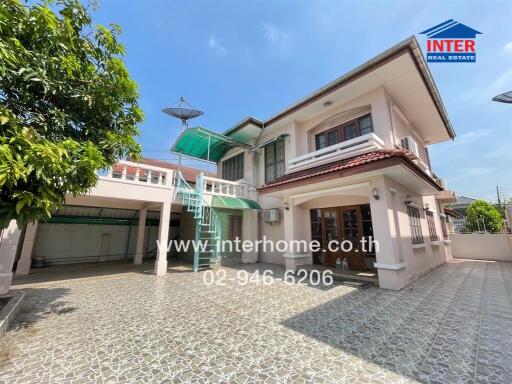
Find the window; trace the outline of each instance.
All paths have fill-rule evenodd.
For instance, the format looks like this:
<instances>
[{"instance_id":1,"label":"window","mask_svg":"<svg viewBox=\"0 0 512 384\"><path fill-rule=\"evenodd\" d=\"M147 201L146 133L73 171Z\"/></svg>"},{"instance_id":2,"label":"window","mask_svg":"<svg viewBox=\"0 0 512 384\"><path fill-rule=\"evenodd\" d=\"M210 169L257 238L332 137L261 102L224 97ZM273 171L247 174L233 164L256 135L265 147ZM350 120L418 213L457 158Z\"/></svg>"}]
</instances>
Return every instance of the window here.
<instances>
[{"instance_id":1,"label":"window","mask_svg":"<svg viewBox=\"0 0 512 384\"><path fill-rule=\"evenodd\" d=\"M241 239L242 237L242 216L229 216L229 221L228 236L229 240Z\"/></svg>"},{"instance_id":2,"label":"window","mask_svg":"<svg viewBox=\"0 0 512 384\"><path fill-rule=\"evenodd\" d=\"M266 183L274 180L284 175L285 173L285 143L283 139L282 139L270 144L265 147L265 181Z\"/></svg>"},{"instance_id":3,"label":"window","mask_svg":"<svg viewBox=\"0 0 512 384\"><path fill-rule=\"evenodd\" d=\"M446 240L448 239L447 222L447 218L442 216L440 216L441 226L442 231L443 239Z\"/></svg>"},{"instance_id":4,"label":"window","mask_svg":"<svg viewBox=\"0 0 512 384\"><path fill-rule=\"evenodd\" d=\"M409 219L411 233L412 243L415 244L421 244L424 242L422 233L420 215L419 209L413 206L408 205L407 208Z\"/></svg>"},{"instance_id":5,"label":"window","mask_svg":"<svg viewBox=\"0 0 512 384\"><path fill-rule=\"evenodd\" d=\"M357 133L356 125L355 123L351 123L344 126L343 125L344 141L352 139L358 136Z\"/></svg>"},{"instance_id":6,"label":"window","mask_svg":"<svg viewBox=\"0 0 512 384\"><path fill-rule=\"evenodd\" d=\"M360 135L365 135L370 133L373 132L372 120L370 115L366 115L358 119L359 127L360 131Z\"/></svg>"},{"instance_id":7,"label":"window","mask_svg":"<svg viewBox=\"0 0 512 384\"><path fill-rule=\"evenodd\" d=\"M373 128L371 116L372 115L368 114L340 125L320 133L315 136L315 140L316 150L317 150L348 140L373 132Z\"/></svg>"},{"instance_id":8,"label":"window","mask_svg":"<svg viewBox=\"0 0 512 384\"><path fill-rule=\"evenodd\" d=\"M438 238L434 220L433 212L427 209L426 214L427 222L430 238L431 241L438 241Z\"/></svg>"},{"instance_id":9,"label":"window","mask_svg":"<svg viewBox=\"0 0 512 384\"><path fill-rule=\"evenodd\" d=\"M242 179L244 176L244 153L240 153L242 154L237 155L222 162L222 178L226 180L236 181Z\"/></svg>"}]
</instances>

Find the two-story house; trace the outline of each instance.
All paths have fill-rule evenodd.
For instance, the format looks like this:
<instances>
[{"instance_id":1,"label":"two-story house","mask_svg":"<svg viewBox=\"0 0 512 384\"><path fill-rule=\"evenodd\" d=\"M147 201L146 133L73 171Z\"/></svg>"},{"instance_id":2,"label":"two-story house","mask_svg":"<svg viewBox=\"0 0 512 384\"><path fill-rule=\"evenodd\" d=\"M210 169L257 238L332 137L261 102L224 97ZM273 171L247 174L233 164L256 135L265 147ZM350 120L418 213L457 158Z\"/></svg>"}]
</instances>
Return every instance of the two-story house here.
<instances>
[{"instance_id":1,"label":"two-story house","mask_svg":"<svg viewBox=\"0 0 512 384\"><path fill-rule=\"evenodd\" d=\"M69 196L64 207L56 211L49 222L31 224L20 230L14 221L0 236L0 292L6 292L10 286L14 264L17 275L29 274L32 266L93 262L129 260L138 265L154 256L156 275L167 273L169 259L176 258L193 263L194 270L210 267L213 263L262 262L284 264L288 268L335 268L343 259L353 277L374 276L381 287L399 289L452 257L442 204L454 201L454 197L432 171L427 147L454 138L454 133L437 89L416 40L412 37L400 43L264 121L249 116L222 134L202 128L189 128L182 133L172 148L173 152L216 163L217 176L171 164L146 160L139 164L122 161L114 168L100 172L98 183L86 196ZM205 250L168 251L168 240L209 240ZM223 240L235 239L260 243L259 249L219 250L215 247ZM279 249L279 241L289 245L299 242L320 245L314 249ZM332 242L345 245L342 249L329 247ZM260 246L263 240L271 241L273 246Z\"/></svg>"},{"instance_id":2,"label":"two-story house","mask_svg":"<svg viewBox=\"0 0 512 384\"><path fill-rule=\"evenodd\" d=\"M317 265L335 267L338 259L346 258L350 271L377 271L380 287L400 289L418 276L447 261L451 256L445 221L441 206L446 196L442 182L432 172L428 152L428 146L455 138L455 134L433 79L415 38L411 37L400 43L264 121L249 117L232 127L214 141L203 129L202 139L192 130L183 134L174 147L174 151L217 162L219 177L246 186L246 196L258 202L261 207L259 216L249 210L244 212L242 226L252 226L255 230L247 231L252 239L295 240L317 240L323 248L314 252L280 252L275 250L243 255L243 262L260 261L292 265ZM331 240L347 241L354 243L351 252L325 249ZM362 237L378 240L378 247L363 247L360 241Z\"/></svg>"}]
</instances>

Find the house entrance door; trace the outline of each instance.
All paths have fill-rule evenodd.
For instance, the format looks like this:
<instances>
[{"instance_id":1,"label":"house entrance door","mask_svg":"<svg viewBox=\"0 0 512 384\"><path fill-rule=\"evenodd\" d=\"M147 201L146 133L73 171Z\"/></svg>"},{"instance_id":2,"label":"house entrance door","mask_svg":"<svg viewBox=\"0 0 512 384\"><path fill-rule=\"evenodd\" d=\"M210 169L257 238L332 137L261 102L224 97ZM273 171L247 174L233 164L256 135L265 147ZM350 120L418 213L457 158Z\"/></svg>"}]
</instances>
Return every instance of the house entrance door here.
<instances>
[{"instance_id":1,"label":"house entrance door","mask_svg":"<svg viewBox=\"0 0 512 384\"><path fill-rule=\"evenodd\" d=\"M346 257L349 265L349 268L353 270L359 270L361 271L365 269L364 254L361 248L360 242L362 235L361 210L359 206L350 206L346 207L340 207L341 227L342 229L341 234L342 240L345 240L347 250L349 247L347 242L350 242L351 248L350 252L342 252L344 257Z\"/></svg>"},{"instance_id":2,"label":"house entrance door","mask_svg":"<svg viewBox=\"0 0 512 384\"><path fill-rule=\"evenodd\" d=\"M350 270L365 270L365 256L360 243L363 233L361 211L361 207L359 206L350 206L327 208L321 209L322 215L322 243L325 250L325 254L324 265L331 267L336 267L336 260L339 258L347 258ZM330 250L328 244L335 239L338 243L334 244L337 249ZM345 241L343 249L340 249L340 244Z\"/></svg>"}]
</instances>

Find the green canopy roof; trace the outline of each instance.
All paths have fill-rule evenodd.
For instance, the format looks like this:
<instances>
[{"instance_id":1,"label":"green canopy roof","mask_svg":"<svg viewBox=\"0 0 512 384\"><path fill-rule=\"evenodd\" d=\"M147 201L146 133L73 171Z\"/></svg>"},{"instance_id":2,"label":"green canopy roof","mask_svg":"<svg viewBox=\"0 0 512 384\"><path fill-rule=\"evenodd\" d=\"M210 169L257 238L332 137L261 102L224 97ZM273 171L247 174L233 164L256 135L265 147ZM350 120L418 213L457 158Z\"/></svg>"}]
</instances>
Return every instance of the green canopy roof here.
<instances>
[{"instance_id":1,"label":"green canopy roof","mask_svg":"<svg viewBox=\"0 0 512 384\"><path fill-rule=\"evenodd\" d=\"M215 208L241 209L261 209L258 203L252 200L248 199L219 196L213 196L212 206Z\"/></svg>"},{"instance_id":2,"label":"green canopy roof","mask_svg":"<svg viewBox=\"0 0 512 384\"><path fill-rule=\"evenodd\" d=\"M249 148L249 145L238 141L223 135L206 129L202 127L195 127L193 128L189 128L182 132L171 149L174 152L199 159L217 162L230 150L237 147Z\"/></svg>"}]
</instances>

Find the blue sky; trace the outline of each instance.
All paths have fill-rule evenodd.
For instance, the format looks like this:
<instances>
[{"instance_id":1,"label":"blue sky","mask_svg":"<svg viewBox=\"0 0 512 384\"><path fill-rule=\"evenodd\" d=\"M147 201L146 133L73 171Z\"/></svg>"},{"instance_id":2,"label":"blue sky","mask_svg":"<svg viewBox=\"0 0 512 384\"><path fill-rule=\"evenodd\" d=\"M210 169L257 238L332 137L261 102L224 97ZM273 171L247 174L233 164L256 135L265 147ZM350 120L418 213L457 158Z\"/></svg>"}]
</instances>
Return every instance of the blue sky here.
<instances>
[{"instance_id":1,"label":"blue sky","mask_svg":"<svg viewBox=\"0 0 512 384\"><path fill-rule=\"evenodd\" d=\"M506 195L512 198L512 105L491 102L492 96L512 89L512 1L453 1L449 2L421 1L241 1L99 0L101 6L93 15L94 21L103 24L114 22L122 26L123 32L121 39L127 48L126 63L132 77L139 83L141 98L140 102L145 114L140 139L145 156L173 161L176 157L168 151L179 131L179 123L162 114L161 109L175 102L182 95L206 113L195 122L216 131L222 131L248 115L264 119L400 41L451 18L482 32L477 39L477 64L429 64L457 135L456 140L429 147L434 171L461 195L494 199L497 184ZM424 36L417 36L423 49L425 44Z\"/></svg>"}]
</instances>

